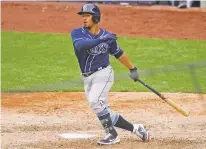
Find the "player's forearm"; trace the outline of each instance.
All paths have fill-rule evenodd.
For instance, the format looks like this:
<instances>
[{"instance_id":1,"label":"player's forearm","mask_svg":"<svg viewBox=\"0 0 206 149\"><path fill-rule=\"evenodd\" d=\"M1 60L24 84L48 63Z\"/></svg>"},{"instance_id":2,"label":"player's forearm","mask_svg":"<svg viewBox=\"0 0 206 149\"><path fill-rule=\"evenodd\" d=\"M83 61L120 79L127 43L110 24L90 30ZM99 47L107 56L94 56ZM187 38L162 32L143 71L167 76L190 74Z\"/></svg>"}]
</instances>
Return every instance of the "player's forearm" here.
<instances>
[{"instance_id":1,"label":"player's forearm","mask_svg":"<svg viewBox=\"0 0 206 149\"><path fill-rule=\"evenodd\" d=\"M121 63L129 69L133 69L135 67L129 59L129 58L125 52L118 58L118 59L120 63Z\"/></svg>"},{"instance_id":2,"label":"player's forearm","mask_svg":"<svg viewBox=\"0 0 206 149\"><path fill-rule=\"evenodd\" d=\"M87 50L92 48L96 46L102 42L104 40L102 39L97 38L99 39L85 40L79 40L74 43L75 48L78 50Z\"/></svg>"}]
</instances>

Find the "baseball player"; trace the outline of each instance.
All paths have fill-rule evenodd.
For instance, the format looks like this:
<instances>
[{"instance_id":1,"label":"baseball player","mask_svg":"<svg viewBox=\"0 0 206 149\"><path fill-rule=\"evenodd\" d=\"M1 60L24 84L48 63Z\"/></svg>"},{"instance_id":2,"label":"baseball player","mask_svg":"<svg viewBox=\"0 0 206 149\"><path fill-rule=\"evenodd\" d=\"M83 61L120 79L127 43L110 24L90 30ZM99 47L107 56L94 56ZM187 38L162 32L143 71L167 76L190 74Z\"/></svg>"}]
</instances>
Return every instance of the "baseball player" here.
<instances>
[{"instance_id":1,"label":"baseball player","mask_svg":"<svg viewBox=\"0 0 206 149\"><path fill-rule=\"evenodd\" d=\"M115 144L120 142L117 131L114 129L117 127L130 131L138 136L145 142L149 140L149 135L142 124L132 124L126 120L120 115L114 112L109 108L108 99L108 94L114 82L114 72L110 64L109 59L109 55L113 56L121 63L126 66L129 70L130 77L135 81L138 79L138 74L137 69L131 62L125 52L121 49L117 43L117 36L99 27L98 24L100 22L101 14L100 9L94 4L85 4L81 9L81 11L77 13L82 16L82 20L85 26L72 30L71 35L75 53L78 60L81 71L84 84L84 88L88 102L90 106L97 116L100 122L105 130L106 136L102 139L97 142L99 145L106 144L104 145Z\"/></svg>"}]
</instances>

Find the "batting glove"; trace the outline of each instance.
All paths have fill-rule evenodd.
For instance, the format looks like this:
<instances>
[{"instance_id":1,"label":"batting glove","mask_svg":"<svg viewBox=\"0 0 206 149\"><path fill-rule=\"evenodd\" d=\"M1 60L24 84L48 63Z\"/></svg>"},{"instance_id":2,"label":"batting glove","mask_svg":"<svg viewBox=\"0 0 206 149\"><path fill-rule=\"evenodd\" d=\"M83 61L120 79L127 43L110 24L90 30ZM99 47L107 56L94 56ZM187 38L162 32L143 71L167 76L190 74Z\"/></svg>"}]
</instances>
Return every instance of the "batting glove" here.
<instances>
[{"instance_id":1,"label":"batting glove","mask_svg":"<svg viewBox=\"0 0 206 149\"><path fill-rule=\"evenodd\" d=\"M138 80L139 76L138 71L137 73L137 68L135 67L132 69L130 69L130 73L129 74L130 78L136 82Z\"/></svg>"}]
</instances>

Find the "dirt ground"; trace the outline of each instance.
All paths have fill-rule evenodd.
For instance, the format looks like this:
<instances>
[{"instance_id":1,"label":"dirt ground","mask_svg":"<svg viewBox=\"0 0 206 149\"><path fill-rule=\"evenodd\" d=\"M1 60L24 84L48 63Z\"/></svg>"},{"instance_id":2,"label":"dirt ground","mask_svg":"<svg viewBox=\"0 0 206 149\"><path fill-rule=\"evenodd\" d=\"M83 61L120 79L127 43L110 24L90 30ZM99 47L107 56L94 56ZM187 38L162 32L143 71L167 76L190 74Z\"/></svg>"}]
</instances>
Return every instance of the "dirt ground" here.
<instances>
[{"instance_id":1,"label":"dirt ground","mask_svg":"<svg viewBox=\"0 0 206 149\"><path fill-rule=\"evenodd\" d=\"M151 135L151 139L149 143L143 143L135 135L117 128L122 143L111 146L97 146L96 141L102 137L104 133L95 115L89 107L84 95L84 93L74 92L76 93L57 92L41 92L36 93L1 93L2 100L1 119L1 148L6 149L82 149L86 148L93 149L109 148L120 149L157 149L161 148L168 149L206 149L206 95L179 93L164 93L165 96L171 99L181 106L186 110L190 111L190 117L184 117L173 109L152 93L132 93L128 92L122 93L109 93L109 99L111 108L133 123L142 123L146 125L149 130ZM139 37L149 37L205 40L206 36L205 32L206 28L206 11L197 9L181 10L169 7L134 7L128 8L120 6L109 6L101 5L103 16L101 23L102 27L110 30L120 35L134 36ZM74 28L80 26L81 22L76 14L81 5L76 3L47 3L43 2L39 3L35 2L29 3L17 2L19 3L2 2L2 30L11 31L49 32L68 33ZM94 134L95 138L85 139L66 139L59 136L62 133L72 133L70 132Z\"/></svg>"},{"instance_id":2,"label":"dirt ground","mask_svg":"<svg viewBox=\"0 0 206 149\"><path fill-rule=\"evenodd\" d=\"M102 15L102 19L100 23L101 27L102 27L119 35L123 36L125 35L130 36L164 38L189 39L197 39L206 40L206 36L205 32L206 28L206 9L186 9L181 10L175 7L162 7L158 6L146 7L132 7L128 8L120 6L114 5L101 5ZM2 2L2 29L10 31L18 31L41 32L69 33L75 28L81 26L81 17L76 14L81 8L82 4L70 3L49 3L41 2L41 4L34 2L10 3Z\"/></svg>"},{"instance_id":3,"label":"dirt ground","mask_svg":"<svg viewBox=\"0 0 206 149\"><path fill-rule=\"evenodd\" d=\"M83 93L51 93L47 92L45 93L24 93L2 94L2 146L6 149L29 149L33 148L46 149L56 148L54 149L70 148L80 149L87 148L91 149L104 148L127 149L146 149L150 148L157 149L161 148L174 149L180 148L189 149L197 148L202 149L206 147L206 121L205 117L206 111L206 94L204 98L196 94L176 93L165 93L164 95L182 106L185 110L189 110L191 112L189 117L184 117L177 112L152 93L109 93L110 105L113 110L118 112L123 116L133 123L144 123L150 131L151 137L151 141L148 143L141 142L134 134L118 129L119 134L121 139L121 143L110 147L96 145L96 141L104 135L103 131L96 117L88 105ZM86 139L74 139L70 140L59 137L58 134L73 132L86 133L98 135L94 138Z\"/></svg>"}]
</instances>

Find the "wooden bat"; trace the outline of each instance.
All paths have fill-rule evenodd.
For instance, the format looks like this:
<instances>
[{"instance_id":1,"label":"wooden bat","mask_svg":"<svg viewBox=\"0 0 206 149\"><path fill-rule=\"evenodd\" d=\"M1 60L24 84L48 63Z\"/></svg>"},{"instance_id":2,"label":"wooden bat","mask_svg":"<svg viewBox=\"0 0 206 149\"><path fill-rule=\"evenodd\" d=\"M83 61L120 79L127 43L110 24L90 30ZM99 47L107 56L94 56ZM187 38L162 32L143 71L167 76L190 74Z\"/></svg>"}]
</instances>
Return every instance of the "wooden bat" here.
<instances>
[{"instance_id":1,"label":"wooden bat","mask_svg":"<svg viewBox=\"0 0 206 149\"><path fill-rule=\"evenodd\" d=\"M143 85L149 89L157 95L167 103L183 115L187 117L189 116L189 112L188 112L181 108L181 107L171 100L166 98L161 94L157 91L151 87L149 86L145 83L139 79L136 80L141 83Z\"/></svg>"}]
</instances>

